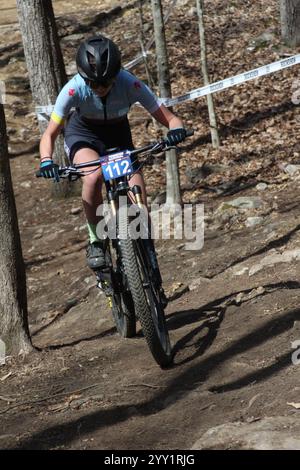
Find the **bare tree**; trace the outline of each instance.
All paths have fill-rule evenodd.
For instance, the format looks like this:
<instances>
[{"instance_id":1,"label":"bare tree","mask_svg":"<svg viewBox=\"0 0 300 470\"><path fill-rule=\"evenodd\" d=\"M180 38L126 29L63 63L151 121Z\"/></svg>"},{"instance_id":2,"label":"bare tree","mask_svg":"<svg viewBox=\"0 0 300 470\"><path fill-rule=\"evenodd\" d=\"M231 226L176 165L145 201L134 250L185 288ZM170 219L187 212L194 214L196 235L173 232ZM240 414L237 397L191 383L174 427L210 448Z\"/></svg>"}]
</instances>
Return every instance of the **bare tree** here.
<instances>
[{"instance_id":1,"label":"bare tree","mask_svg":"<svg viewBox=\"0 0 300 470\"><path fill-rule=\"evenodd\" d=\"M171 98L171 87L169 71L168 56L167 51L162 7L161 0L151 0L154 26L154 30L157 62L158 78L159 91L162 98ZM181 198L179 176L178 162L176 150L171 150L166 153L166 161L167 195L166 204L171 206L175 204L181 204L182 200Z\"/></svg>"},{"instance_id":2,"label":"bare tree","mask_svg":"<svg viewBox=\"0 0 300 470\"><path fill-rule=\"evenodd\" d=\"M22 35L24 50L34 104L37 106L52 105L55 101L59 92L67 80L65 69L58 36L52 4L52 0L17 0L17 5L20 27ZM66 164L62 135L56 141L54 156L54 160L61 165ZM58 193L67 191L67 185L59 184L61 185L53 185ZM43 133L48 123L47 121L39 121L40 132Z\"/></svg>"},{"instance_id":3,"label":"bare tree","mask_svg":"<svg viewBox=\"0 0 300 470\"><path fill-rule=\"evenodd\" d=\"M200 47L201 49L201 66L204 83L205 86L210 83L207 64L206 45L205 30L203 14L204 12L203 4L203 0L196 0L197 9L199 24ZM217 121L215 113L214 104L212 95L208 94L207 97L207 101L209 117L210 127L212 142L213 147L219 148L220 142L217 125Z\"/></svg>"},{"instance_id":4,"label":"bare tree","mask_svg":"<svg viewBox=\"0 0 300 470\"><path fill-rule=\"evenodd\" d=\"M283 40L289 45L293 47L300 45L300 0L280 0L281 25L282 35Z\"/></svg>"},{"instance_id":5,"label":"bare tree","mask_svg":"<svg viewBox=\"0 0 300 470\"><path fill-rule=\"evenodd\" d=\"M5 117L3 106L0 102L0 248L0 339L4 342L7 355L16 355L21 352L28 353L32 348L29 336L27 318L27 307L26 278L17 218L17 214L14 197L9 162Z\"/></svg>"}]
</instances>

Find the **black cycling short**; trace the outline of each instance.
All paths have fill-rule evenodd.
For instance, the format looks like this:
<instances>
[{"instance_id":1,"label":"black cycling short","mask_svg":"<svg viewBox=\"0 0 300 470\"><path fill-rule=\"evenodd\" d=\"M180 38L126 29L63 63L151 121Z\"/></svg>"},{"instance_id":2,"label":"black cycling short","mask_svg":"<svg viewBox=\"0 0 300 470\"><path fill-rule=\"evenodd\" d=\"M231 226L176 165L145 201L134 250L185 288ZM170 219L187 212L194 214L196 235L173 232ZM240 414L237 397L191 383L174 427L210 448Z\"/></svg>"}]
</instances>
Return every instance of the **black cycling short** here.
<instances>
[{"instance_id":1,"label":"black cycling short","mask_svg":"<svg viewBox=\"0 0 300 470\"><path fill-rule=\"evenodd\" d=\"M71 115L65 130L65 150L71 162L72 162L76 152L82 148L91 148L100 154L98 155L105 155L107 149L113 148L117 148L121 150L130 150L134 149L130 127L127 117L119 120L118 121L97 122L82 118L81 118L76 111ZM138 162L137 158L133 157L133 168L137 170Z\"/></svg>"}]
</instances>

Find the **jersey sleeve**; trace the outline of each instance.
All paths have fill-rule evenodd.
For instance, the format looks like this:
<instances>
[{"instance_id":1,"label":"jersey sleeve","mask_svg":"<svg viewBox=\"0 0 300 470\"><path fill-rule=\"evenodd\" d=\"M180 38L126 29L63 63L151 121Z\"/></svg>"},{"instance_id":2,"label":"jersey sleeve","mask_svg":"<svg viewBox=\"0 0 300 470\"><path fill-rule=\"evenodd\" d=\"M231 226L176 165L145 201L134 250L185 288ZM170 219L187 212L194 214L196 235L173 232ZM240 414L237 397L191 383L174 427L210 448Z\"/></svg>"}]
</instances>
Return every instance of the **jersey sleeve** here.
<instances>
[{"instance_id":1,"label":"jersey sleeve","mask_svg":"<svg viewBox=\"0 0 300 470\"><path fill-rule=\"evenodd\" d=\"M133 75L127 72L126 81L127 91L130 103L130 104L134 104L135 102L139 102L149 113L153 113L159 108L161 104L161 100L153 93L147 85Z\"/></svg>"},{"instance_id":2,"label":"jersey sleeve","mask_svg":"<svg viewBox=\"0 0 300 470\"><path fill-rule=\"evenodd\" d=\"M68 115L72 107L76 107L78 100L79 96L79 92L78 88L74 79L72 79L63 87L58 96L55 104L54 109L51 115L51 119L58 124L63 124L65 119Z\"/></svg>"}]
</instances>

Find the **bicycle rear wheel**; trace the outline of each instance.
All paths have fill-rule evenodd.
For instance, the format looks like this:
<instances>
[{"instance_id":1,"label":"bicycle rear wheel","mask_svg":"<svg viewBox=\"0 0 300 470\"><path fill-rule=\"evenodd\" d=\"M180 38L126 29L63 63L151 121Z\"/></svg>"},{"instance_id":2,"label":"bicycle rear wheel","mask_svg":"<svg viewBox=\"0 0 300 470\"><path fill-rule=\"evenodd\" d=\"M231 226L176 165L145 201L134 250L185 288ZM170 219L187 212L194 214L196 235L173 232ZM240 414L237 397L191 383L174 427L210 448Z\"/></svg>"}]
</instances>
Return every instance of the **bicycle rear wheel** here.
<instances>
[{"instance_id":1,"label":"bicycle rear wheel","mask_svg":"<svg viewBox=\"0 0 300 470\"><path fill-rule=\"evenodd\" d=\"M113 293L111 297L111 307L112 313L118 333L125 338L130 338L136 336L136 321L133 301L130 292L126 291L122 277L122 273L120 269L118 251L115 257L110 255L110 260L112 272L112 281ZM111 250L112 253L115 250Z\"/></svg>"},{"instance_id":2,"label":"bicycle rear wheel","mask_svg":"<svg viewBox=\"0 0 300 470\"><path fill-rule=\"evenodd\" d=\"M133 338L136 334L136 322L132 320L130 312L129 312L125 302L123 296L114 294L112 298L112 305L111 307L113 316L118 333L124 338Z\"/></svg>"},{"instance_id":3,"label":"bicycle rear wheel","mask_svg":"<svg viewBox=\"0 0 300 470\"><path fill-rule=\"evenodd\" d=\"M162 367L166 367L170 365L172 361L172 355L169 337L165 321L163 309L160 307L158 299L155 297L153 287L149 280L147 273L147 265L145 265L144 260L137 248L137 241L130 239L129 224L126 207L120 207L118 216L119 226L119 238L123 263L129 289L131 293L134 305L136 315L140 322L144 336L147 342L149 348L156 362Z\"/></svg>"}]
</instances>

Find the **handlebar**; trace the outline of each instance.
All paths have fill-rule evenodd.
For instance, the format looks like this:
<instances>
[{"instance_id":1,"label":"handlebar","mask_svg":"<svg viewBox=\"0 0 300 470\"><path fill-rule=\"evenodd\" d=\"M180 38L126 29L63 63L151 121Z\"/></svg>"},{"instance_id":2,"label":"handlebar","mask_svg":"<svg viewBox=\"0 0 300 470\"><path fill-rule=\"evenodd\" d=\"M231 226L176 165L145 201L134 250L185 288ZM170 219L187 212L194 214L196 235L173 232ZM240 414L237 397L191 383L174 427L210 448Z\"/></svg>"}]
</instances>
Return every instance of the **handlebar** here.
<instances>
[{"instance_id":1,"label":"handlebar","mask_svg":"<svg viewBox=\"0 0 300 470\"><path fill-rule=\"evenodd\" d=\"M84 174L79 172L80 170L94 166L98 166L102 163L107 162L108 156L111 157L116 154L121 153L118 151L108 155L102 156L97 160L79 164L71 166L59 167L58 172L59 176L63 177L75 176L79 177ZM130 156L134 156L145 153L149 156L175 147L168 146L168 142L166 138L152 143L144 147L137 149L128 151ZM194 129L186 129L186 137L190 137L194 135ZM41 171L39 169L36 173L36 177L42 177Z\"/></svg>"}]
</instances>

